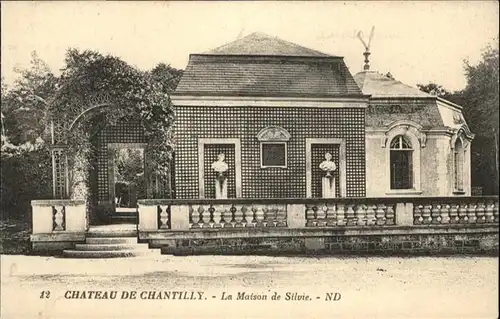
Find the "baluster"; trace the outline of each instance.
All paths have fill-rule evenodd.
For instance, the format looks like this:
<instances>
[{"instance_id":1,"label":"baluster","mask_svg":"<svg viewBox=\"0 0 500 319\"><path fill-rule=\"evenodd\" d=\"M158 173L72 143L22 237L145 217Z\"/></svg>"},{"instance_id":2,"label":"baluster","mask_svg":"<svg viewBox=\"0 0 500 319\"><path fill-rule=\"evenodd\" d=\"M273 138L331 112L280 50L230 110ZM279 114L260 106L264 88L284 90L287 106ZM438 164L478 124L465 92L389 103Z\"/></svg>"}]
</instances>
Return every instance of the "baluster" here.
<instances>
[{"instance_id":1,"label":"baluster","mask_svg":"<svg viewBox=\"0 0 500 319\"><path fill-rule=\"evenodd\" d=\"M362 226L366 225L367 221L366 220L366 209L365 205L361 204L358 204L356 207L355 216L356 214L357 225Z\"/></svg>"},{"instance_id":2,"label":"baluster","mask_svg":"<svg viewBox=\"0 0 500 319\"><path fill-rule=\"evenodd\" d=\"M157 207L159 214L159 220L160 222L159 229L167 229L171 228L169 226L170 213L169 210L170 206L168 205L158 205Z\"/></svg>"},{"instance_id":3,"label":"baluster","mask_svg":"<svg viewBox=\"0 0 500 319\"><path fill-rule=\"evenodd\" d=\"M419 225L423 223L423 219L422 212L423 206L415 203L413 213L414 219L414 223L415 225Z\"/></svg>"},{"instance_id":4,"label":"baluster","mask_svg":"<svg viewBox=\"0 0 500 319\"><path fill-rule=\"evenodd\" d=\"M485 204L482 202L478 203L476 210L477 222L478 223L484 223L486 222L485 209Z\"/></svg>"},{"instance_id":5,"label":"baluster","mask_svg":"<svg viewBox=\"0 0 500 319\"><path fill-rule=\"evenodd\" d=\"M223 219L223 214L224 208L223 210L223 205L216 205L212 207L214 210L212 214L213 226L215 228L221 228L224 226L222 225Z\"/></svg>"},{"instance_id":6,"label":"baluster","mask_svg":"<svg viewBox=\"0 0 500 319\"><path fill-rule=\"evenodd\" d=\"M440 224L441 222L441 218L440 213L441 205L433 203L431 206L431 219L432 217L431 223L434 224Z\"/></svg>"},{"instance_id":7,"label":"baluster","mask_svg":"<svg viewBox=\"0 0 500 319\"><path fill-rule=\"evenodd\" d=\"M267 218L268 222L266 225L266 227L275 227L277 224L277 208L273 205L268 205L267 214Z\"/></svg>"},{"instance_id":8,"label":"baluster","mask_svg":"<svg viewBox=\"0 0 500 319\"><path fill-rule=\"evenodd\" d=\"M199 228L198 222L199 220L199 216L197 211L198 207L197 205L189 205L189 212L190 228Z\"/></svg>"},{"instance_id":9,"label":"baluster","mask_svg":"<svg viewBox=\"0 0 500 319\"><path fill-rule=\"evenodd\" d=\"M306 204L306 221L307 219L306 226L309 227L313 227L315 222L314 219L315 215L314 210L314 205Z\"/></svg>"},{"instance_id":10,"label":"baluster","mask_svg":"<svg viewBox=\"0 0 500 319\"><path fill-rule=\"evenodd\" d=\"M366 215L366 219L367 219L366 225L372 225L376 224L376 220L374 206L376 209L376 205L369 204L371 205L367 205Z\"/></svg>"},{"instance_id":11,"label":"baluster","mask_svg":"<svg viewBox=\"0 0 500 319\"><path fill-rule=\"evenodd\" d=\"M312 209L313 209L313 214L314 226L317 226L318 222L317 216L317 212L319 208L318 205L314 205Z\"/></svg>"},{"instance_id":12,"label":"baluster","mask_svg":"<svg viewBox=\"0 0 500 319\"><path fill-rule=\"evenodd\" d=\"M244 227L243 222L242 224L243 218L242 205L233 205L234 209L235 207L235 211L233 214L235 222L235 227Z\"/></svg>"},{"instance_id":13,"label":"baluster","mask_svg":"<svg viewBox=\"0 0 500 319\"><path fill-rule=\"evenodd\" d=\"M495 222L494 221L494 217L493 213L494 203L492 202L487 202L485 210L486 222L487 223Z\"/></svg>"},{"instance_id":14,"label":"baluster","mask_svg":"<svg viewBox=\"0 0 500 319\"><path fill-rule=\"evenodd\" d=\"M318 227L322 227L326 226L326 211L327 209L326 204L322 204L324 205L318 206L316 213L317 225Z\"/></svg>"},{"instance_id":15,"label":"baluster","mask_svg":"<svg viewBox=\"0 0 500 319\"><path fill-rule=\"evenodd\" d=\"M64 231L65 229L65 206L52 206L53 220L53 231Z\"/></svg>"},{"instance_id":16,"label":"baluster","mask_svg":"<svg viewBox=\"0 0 500 319\"><path fill-rule=\"evenodd\" d=\"M347 204L346 217L347 221L347 225L356 225L356 219L355 214L353 208L354 205L352 204Z\"/></svg>"},{"instance_id":17,"label":"baluster","mask_svg":"<svg viewBox=\"0 0 500 319\"><path fill-rule=\"evenodd\" d=\"M255 215L256 223L256 227L264 227L264 212L262 208L262 205L254 205Z\"/></svg>"},{"instance_id":18,"label":"baluster","mask_svg":"<svg viewBox=\"0 0 500 319\"><path fill-rule=\"evenodd\" d=\"M286 205L278 205L276 206L277 212L277 220L276 227L286 227L287 225L287 216Z\"/></svg>"},{"instance_id":19,"label":"baluster","mask_svg":"<svg viewBox=\"0 0 500 319\"><path fill-rule=\"evenodd\" d=\"M344 204L338 204L337 207L337 225L339 226L343 226L346 224L345 217L345 208Z\"/></svg>"},{"instance_id":20,"label":"baluster","mask_svg":"<svg viewBox=\"0 0 500 319\"><path fill-rule=\"evenodd\" d=\"M210 210L210 205L200 205L199 211L200 213L200 217L201 225L199 225L203 228L210 228L211 212L210 214L209 208Z\"/></svg>"},{"instance_id":21,"label":"baluster","mask_svg":"<svg viewBox=\"0 0 500 319\"><path fill-rule=\"evenodd\" d=\"M468 205L467 209L468 223L472 224L477 222L476 209L476 205L471 203L471 204Z\"/></svg>"},{"instance_id":22,"label":"baluster","mask_svg":"<svg viewBox=\"0 0 500 319\"><path fill-rule=\"evenodd\" d=\"M388 225L394 225L395 223L395 213L393 204L391 204L387 206L386 211L386 219L385 224Z\"/></svg>"},{"instance_id":23,"label":"baluster","mask_svg":"<svg viewBox=\"0 0 500 319\"><path fill-rule=\"evenodd\" d=\"M265 227L267 226L269 222L270 214L269 210L267 206L263 205L262 208L264 215L263 226Z\"/></svg>"},{"instance_id":24,"label":"baluster","mask_svg":"<svg viewBox=\"0 0 500 319\"><path fill-rule=\"evenodd\" d=\"M327 226L335 226L337 223L337 218L336 213L335 204L327 204L326 218L327 220Z\"/></svg>"},{"instance_id":25,"label":"baluster","mask_svg":"<svg viewBox=\"0 0 500 319\"><path fill-rule=\"evenodd\" d=\"M459 206L458 212L459 216L459 222L462 223L467 223L468 219L467 214L467 209L465 204L463 203L462 202Z\"/></svg>"},{"instance_id":26,"label":"baluster","mask_svg":"<svg viewBox=\"0 0 500 319\"><path fill-rule=\"evenodd\" d=\"M442 206L441 204L440 215L441 219L440 223L442 224L446 224L450 223L450 215L449 205L447 204L443 204Z\"/></svg>"},{"instance_id":27,"label":"baluster","mask_svg":"<svg viewBox=\"0 0 500 319\"><path fill-rule=\"evenodd\" d=\"M458 213L459 205L455 204L451 204L453 205L450 205L449 213L450 219L450 223L455 224L459 223L459 217Z\"/></svg>"},{"instance_id":28,"label":"baluster","mask_svg":"<svg viewBox=\"0 0 500 319\"><path fill-rule=\"evenodd\" d=\"M224 228L230 228L234 227L234 222L235 224L234 218L234 214L233 209L235 212L235 209L233 205L227 205L229 206L224 206Z\"/></svg>"},{"instance_id":29,"label":"baluster","mask_svg":"<svg viewBox=\"0 0 500 319\"><path fill-rule=\"evenodd\" d=\"M255 215L256 210L255 210L254 206L249 206L247 212L247 213L249 216L248 220L247 220L249 224L247 225L250 227L256 227L257 221Z\"/></svg>"},{"instance_id":30,"label":"baluster","mask_svg":"<svg viewBox=\"0 0 500 319\"><path fill-rule=\"evenodd\" d=\"M375 212L376 216L376 224L379 225L385 225L386 221L385 214L385 208L386 208L384 204L377 204L377 208Z\"/></svg>"},{"instance_id":31,"label":"baluster","mask_svg":"<svg viewBox=\"0 0 500 319\"><path fill-rule=\"evenodd\" d=\"M243 204L241 208L242 222L241 220L242 227L247 227L248 222L246 218L247 218L247 207L244 205Z\"/></svg>"},{"instance_id":32,"label":"baluster","mask_svg":"<svg viewBox=\"0 0 500 319\"><path fill-rule=\"evenodd\" d=\"M499 204L497 200L494 204L493 208L494 222L497 223L499 222Z\"/></svg>"},{"instance_id":33,"label":"baluster","mask_svg":"<svg viewBox=\"0 0 500 319\"><path fill-rule=\"evenodd\" d=\"M221 227L220 222L221 217L220 216L220 212L219 205L213 206L215 205L210 205L209 209L210 215L210 222L211 228L219 228Z\"/></svg>"},{"instance_id":34,"label":"baluster","mask_svg":"<svg viewBox=\"0 0 500 319\"><path fill-rule=\"evenodd\" d=\"M431 224L432 221L431 212L432 205L424 205L423 209L422 210L423 224Z\"/></svg>"}]
</instances>

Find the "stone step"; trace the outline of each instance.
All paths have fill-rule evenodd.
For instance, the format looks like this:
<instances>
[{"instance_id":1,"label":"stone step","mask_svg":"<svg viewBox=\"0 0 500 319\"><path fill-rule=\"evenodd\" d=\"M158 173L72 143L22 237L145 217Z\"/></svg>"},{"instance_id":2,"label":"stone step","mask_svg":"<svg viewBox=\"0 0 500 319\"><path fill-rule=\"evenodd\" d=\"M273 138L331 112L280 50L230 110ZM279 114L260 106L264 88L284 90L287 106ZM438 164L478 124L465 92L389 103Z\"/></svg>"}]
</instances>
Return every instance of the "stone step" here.
<instances>
[{"instance_id":1,"label":"stone step","mask_svg":"<svg viewBox=\"0 0 500 319\"><path fill-rule=\"evenodd\" d=\"M137 237L87 237L86 240L86 244L105 244L103 245L110 244L137 244Z\"/></svg>"},{"instance_id":2,"label":"stone step","mask_svg":"<svg viewBox=\"0 0 500 319\"><path fill-rule=\"evenodd\" d=\"M133 229L134 230L129 230L123 229L125 230L115 230L111 231L101 230L89 230L87 233L87 237L92 238L111 238L109 237L116 238L121 238L136 237L137 239L137 230Z\"/></svg>"},{"instance_id":3,"label":"stone step","mask_svg":"<svg viewBox=\"0 0 500 319\"><path fill-rule=\"evenodd\" d=\"M87 232L87 237L137 237L137 224L126 223L128 224L117 224L107 225L95 226L91 226Z\"/></svg>"},{"instance_id":4,"label":"stone step","mask_svg":"<svg viewBox=\"0 0 500 319\"><path fill-rule=\"evenodd\" d=\"M139 251L143 250L147 250L149 249L148 244L141 244L135 243L137 244L76 244L75 246L75 250L82 251L114 251L133 250L131 251L139 250Z\"/></svg>"},{"instance_id":5,"label":"stone step","mask_svg":"<svg viewBox=\"0 0 500 319\"><path fill-rule=\"evenodd\" d=\"M112 216L110 222L114 224L131 224L129 223L137 224L137 216Z\"/></svg>"},{"instance_id":6,"label":"stone step","mask_svg":"<svg viewBox=\"0 0 500 319\"><path fill-rule=\"evenodd\" d=\"M158 249L147 249L143 250L130 250L108 251L90 251L68 250L63 250L63 256L67 258L109 258L132 257L146 257L160 256L162 252Z\"/></svg>"}]
</instances>

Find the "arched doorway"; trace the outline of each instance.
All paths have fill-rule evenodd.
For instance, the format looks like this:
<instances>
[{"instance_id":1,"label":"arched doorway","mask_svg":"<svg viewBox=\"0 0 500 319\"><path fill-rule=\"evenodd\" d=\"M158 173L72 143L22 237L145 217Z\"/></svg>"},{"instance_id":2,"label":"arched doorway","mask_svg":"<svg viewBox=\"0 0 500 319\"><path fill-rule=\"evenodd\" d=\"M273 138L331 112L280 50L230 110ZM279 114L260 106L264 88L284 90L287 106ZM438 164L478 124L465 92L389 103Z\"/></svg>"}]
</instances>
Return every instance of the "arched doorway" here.
<instances>
[{"instance_id":1,"label":"arched doorway","mask_svg":"<svg viewBox=\"0 0 500 319\"><path fill-rule=\"evenodd\" d=\"M171 174L167 177L158 175L151 164L150 147L151 136L147 134L144 124L139 114L132 113L119 117L112 116L119 106L111 101L103 103L99 103L85 108L75 116L70 125L64 125L59 118L53 118L51 125L52 141L53 186L54 198L86 199L87 203L87 211L88 221L92 224L98 224L114 222L134 222L136 217L137 200L141 198L168 198L173 196ZM69 146L74 138L78 138L81 144Z\"/></svg>"}]
</instances>

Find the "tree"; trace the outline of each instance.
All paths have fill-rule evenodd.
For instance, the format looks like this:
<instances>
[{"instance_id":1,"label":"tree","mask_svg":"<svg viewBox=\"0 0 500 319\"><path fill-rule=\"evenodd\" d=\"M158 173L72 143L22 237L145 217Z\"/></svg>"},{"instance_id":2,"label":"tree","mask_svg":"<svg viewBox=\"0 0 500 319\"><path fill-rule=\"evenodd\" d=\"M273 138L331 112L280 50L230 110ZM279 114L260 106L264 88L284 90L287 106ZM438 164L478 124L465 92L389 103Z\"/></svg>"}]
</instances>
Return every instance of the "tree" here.
<instances>
[{"instance_id":1,"label":"tree","mask_svg":"<svg viewBox=\"0 0 500 319\"><path fill-rule=\"evenodd\" d=\"M463 99L464 112L472 131L476 134L476 138L473 144L473 151L477 152L480 157L479 161L481 172L481 178L486 182L492 183L490 187L492 192L498 194L499 160L499 48L488 45L484 50L482 54L482 59L476 65L472 65L468 60L464 61L465 74L467 79L467 84L462 93ZM490 180L493 175L495 180Z\"/></svg>"},{"instance_id":2,"label":"tree","mask_svg":"<svg viewBox=\"0 0 500 319\"><path fill-rule=\"evenodd\" d=\"M46 125L44 120L47 107L42 98L50 95L54 90L56 79L46 64L33 51L30 67L26 69L17 69L16 72L20 73L20 77L11 87L7 87L2 81L2 99L1 108L2 124L1 167L2 178L1 189L1 217L29 218L30 201L36 199L47 198L51 196L52 178L50 154L47 145Z\"/></svg>"},{"instance_id":3,"label":"tree","mask_svg":"<svg viewBox=\"0 0 500 319\"><path fill-rule=\"evenodd\" d=\"M14 83L11 89L2 87L2 101L3 129L10 142L17 146L27 142L33 142L39 138L43 140L47 139L45 116L47 110L47 106L44 100L54 93L58 80L53 74L45 62L39 58L35 51L33 51L29 68L14 70L21 75Z\"/></svg>"},{"instance_id":4,"label":"tree","mask_svg":"<svg viewBox=\"0 0 500 319\"><path fill-rule=\"evenodd\" d=\"M162 86L162 91L166 93L173 92L176 88L178 84L183 73L183 70L173 68L169 65L162 62L157 65L149 72L153 79Z\"/></svg>"},{"instance_id":5,"label":"tree","mask_svg":"<svg viewBox=\"0 0 500 319\"><path fill-rule=\"evenodd\" d=\"M427 83L429 84L417 84L417 86L420 90L429 94L447 99L453 94L447 90L441 85L431 82Z\"/></svg>"},{"instance_id":6,"label":"tree","mask_svg":"<svg viewBox=\"0 0 500 319\"><path fill-rule=\"evenodd\" d=\"M173 146L171 127L173 120L173 112L167 93L175 89L182 71L172 68L166 64L160 64L150 72L141 71L127 64L119 58L89 50L81 51L74 49L69 49L66 54L64 67L60 76L56 77L45 63L33 52L30 68L16 71L22 76L8 89L2 81L2 101L1 105L2 125L2 144L1 161L2 175L1 194L2 216L28 215L31 200L51 197L52 180L51 159L49 149L48 119L52 116L67 121L73 121L82 110L78 107L88 105L96 93L104 93L120 107L105 115L110 124L133 114L141 118L150 142L151 167L157 172L167 175ZM90 155L89 128L94 126L82 120L82 124L76 125L67 148L76 150L77 156L70 156L76 169L72 176L77 178L80 167L84 175L88 174L92 166L87 157Z\"/></svg>"}]
</instances>

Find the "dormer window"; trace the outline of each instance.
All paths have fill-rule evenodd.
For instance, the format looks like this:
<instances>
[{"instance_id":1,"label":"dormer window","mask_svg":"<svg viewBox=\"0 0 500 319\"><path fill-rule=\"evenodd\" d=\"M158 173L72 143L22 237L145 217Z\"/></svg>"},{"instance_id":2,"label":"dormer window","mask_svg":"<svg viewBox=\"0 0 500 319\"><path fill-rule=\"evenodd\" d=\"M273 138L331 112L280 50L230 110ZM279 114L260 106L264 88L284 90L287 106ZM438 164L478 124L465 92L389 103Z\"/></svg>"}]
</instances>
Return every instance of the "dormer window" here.
<instances>
[{"instance_id":1,"label":"dormer window","mask_svg":"<svg viewBox=\"0 0 500 319\"><path fill-rule=\"evenodd\" d=\"M283 128L275 126L271 126L262 130L256 135L260 143L260 160L261 168L287 168L287 145L291 135Z\"/></svg>"}]
</instances>

